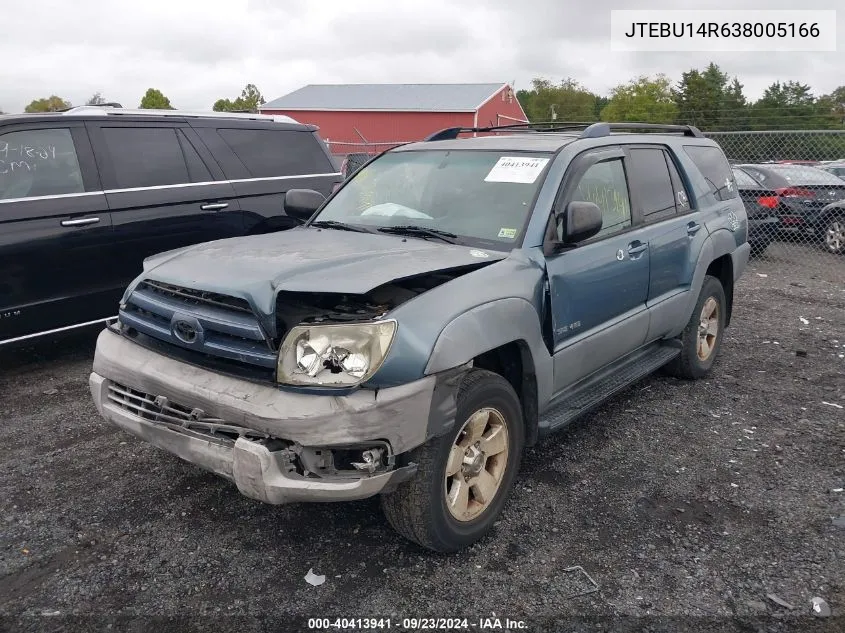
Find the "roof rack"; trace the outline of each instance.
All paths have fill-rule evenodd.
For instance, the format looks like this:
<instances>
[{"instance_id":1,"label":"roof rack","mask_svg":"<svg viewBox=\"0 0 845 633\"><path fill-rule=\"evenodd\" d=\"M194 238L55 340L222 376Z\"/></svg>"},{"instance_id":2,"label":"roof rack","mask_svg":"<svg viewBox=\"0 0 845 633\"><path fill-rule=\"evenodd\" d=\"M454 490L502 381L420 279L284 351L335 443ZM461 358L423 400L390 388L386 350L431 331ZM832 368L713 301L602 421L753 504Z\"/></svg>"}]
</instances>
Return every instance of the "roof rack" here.
<instances>
[{"instance_id":1,"label":"roof rack","mask_svg":"<svg viewBox=\"0 0 845 633\"><path fill-rule=\"evenodd\" d=\"M128 109L112 105L108 107L101 107L107 104L100 105L78 106L61 112L62 115L72 116L83 115L93 115L106 117L123 116L161 116L187 118L229 118L288 123L300 123L293 118L283 115L268 115L255 113L237 112L195 111L159 109Z\"/></svg>"},{"instance_id":2,"label":"roof rack","mask_svg":"<svg viewBox=\"0 0 845 633\"><path fill-rule=\"evenodd\" d=\"M615 130L646 130L681 133L685 136L698 137L704 137L699 129L690 125L677 125L642 123L614 123L568 122L548 121L497 126L479 127L461 127L445 128L426 137L424 141L454 140L462 133L479 133L499 131L545 133L580 131L579 138L598 138L608 136Z\"/></svg>"},{"instance_id":3,"label":"roof rack","mask_svg":"<svg viewBox=\"0 0 845 633\"><path fill-rule=\"evenodd\" d=\"M703 138L704 136L697 127L690 125L656 124L650 123L639 123L635 122L627 123L606 123L602 122L592 124L583 131L579 138L595 138L607 136L614 130L629 130L633 131L646 130L664 132L681 133L685 136Z\"/></svg>"}]
</instances>

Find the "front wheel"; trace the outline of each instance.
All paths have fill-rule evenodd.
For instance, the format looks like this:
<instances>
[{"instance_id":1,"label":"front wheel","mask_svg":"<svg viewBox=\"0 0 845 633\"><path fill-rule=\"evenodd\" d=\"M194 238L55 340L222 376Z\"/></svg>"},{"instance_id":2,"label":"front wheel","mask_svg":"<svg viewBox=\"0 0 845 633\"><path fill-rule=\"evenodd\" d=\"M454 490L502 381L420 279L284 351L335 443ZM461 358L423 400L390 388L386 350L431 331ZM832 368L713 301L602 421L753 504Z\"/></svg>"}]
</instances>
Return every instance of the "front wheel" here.
<instances>
[{"instance_id":1,"label":"front wheel","mask_svg":"<svg viewBox=\"0 0 845 633\"><path fill-rule=\"evenodd\" d=\"M524 430L520 402L512 386L498 374L484 370L472 370L464 379L458 391L456 423L450 432L414 450L408 458L419 465L416 476L390 493L382 495L382 509L390 525L404 537L434 551L455 552L476 542L486 535L504 506L519 466L524 440Z\"/></svg>"},{"instance_id":2,"label":"front wheel","mask_svg":"<svg viewBox=\"0 0 845 633\"><path fill-rule=\"evenodd\" d=\"M690 319L680 338L682 346L680 355L665 367L666 372L679 378L696 379L703 377L710 371L720 350L726 315L726 301L724 289L718 278L708 275L705 279L697 302Z\"/></svg>"},{"instance_id":3,"label":"front wheel","mask_svg":"<svg viewBox=\"0 0 845 633\"><path fill-rule=\"evenodd\" d=\"M845 217L840 216L830 218L825 225L823 236L823 243L826 250L831 254L840 255L845 253Z\"/></svg>"}]
</instances>

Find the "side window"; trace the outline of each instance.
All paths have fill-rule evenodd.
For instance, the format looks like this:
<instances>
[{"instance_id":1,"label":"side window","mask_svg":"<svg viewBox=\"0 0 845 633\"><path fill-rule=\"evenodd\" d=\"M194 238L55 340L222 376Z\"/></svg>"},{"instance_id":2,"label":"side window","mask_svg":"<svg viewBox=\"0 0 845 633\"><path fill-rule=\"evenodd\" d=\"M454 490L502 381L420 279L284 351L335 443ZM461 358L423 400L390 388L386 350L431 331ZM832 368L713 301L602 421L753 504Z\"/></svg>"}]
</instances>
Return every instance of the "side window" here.
<instances>
[{"instance_id":1,"label":"side window","mask_svg":"<svg viewBox=\"0 0 845 633\"><path fill-rule=\"evenodd\" d=\"M669 170L674 194L676 210L678 214L683 214L690 211L691 207L688 193L672 156L667 152L665 156Z\"/></svg>"},{"instance_id":2,"label":"side window","mask_svg":"<svg viewBox=\"0 0 845 633\"><path fill-rule=\"evenodd\" d=\"M0 199L9 199L77 193L84 192L84 185L76 151L70 130L63 128L55 129L38 129L0 134Z\"/></svg>"},{"instance_id":3,"label":"side window","mask_svg":"<svg viewBox=\"0 0 845 633\"><path fill-rule=\"evenodd\" d=\"M191 182L209 182L214 180L206 165L202 160L194 147L186 137L182 131L177 131L179 141L187 166L189 175Z\"/></svg>"},{"instance_id":4,"label":"side window","mask_svg":"<svg viewBox=\"0 0 845 633\"><path fill-rule=\"evenodd\" d=\"M597 237L604 237L621 231L631 226L632 220L629 194L622 159L615 159L595 164L590 167L583 176L576 187L572 200L592 202L598 205L602 211L603 225Z\"/></svg>"},{"instance_id":5,"label":"side window","mask_svg":"<svg viewBox=\"0 0 845 633\"><path fill-rule=\"evenodd\" d=\"M102 127L102 133L110 157L116 180L115 186L121 189L180 184L191 182L185 157L176 129L172 128L130 127Z\"/></svg>"},{"instance_id":6,"label":"side window","mask_svg":"<svg viewBox=\"0 0 845 633\"><path fill-rule=\"evenodd\" d=\"M717 200L723 201L739 197L730 165L721 149L713 146L699 146L689 145L684 147L686 153L692 160L708 183L713 194Z\"/></svg>"},{"instance_id":7,"label":"side window","mask_svg":"<svg viewBox=\"0 0 845 633\"><path fill-rule=\"evenodd\" d=\"M629 177L631 187L637 192L637 196L642 208L643 215L646 222L654 222L673 216L676 210L674 191L664 151L658 148L650 149L630 149Z\"/></svg>"},{"instance_id":8,"label":"side window","mask_svg":"<svg viewBox=\"0 0 845 633\"><path fill-rule=\"evenodd\" d=\"M218 129L219 134L254 178L327 173L334 173L335 169L311 132L307 131L260 129Z\"/></svg>"}]
</instances>

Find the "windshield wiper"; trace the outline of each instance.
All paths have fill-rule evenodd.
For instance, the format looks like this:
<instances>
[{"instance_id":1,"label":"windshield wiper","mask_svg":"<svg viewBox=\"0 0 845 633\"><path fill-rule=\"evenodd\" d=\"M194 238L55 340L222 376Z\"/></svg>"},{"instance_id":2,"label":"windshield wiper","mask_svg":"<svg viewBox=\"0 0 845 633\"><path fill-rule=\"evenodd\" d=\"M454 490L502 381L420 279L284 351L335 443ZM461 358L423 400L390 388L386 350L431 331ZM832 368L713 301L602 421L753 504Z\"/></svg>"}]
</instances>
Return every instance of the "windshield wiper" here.
<instances>
[{"instance_id":1,"label":"windshield wiper","mask_svg":"<svg viewBox=\"0 0 845 633\"><path fill-rule=\"evenodd\" d=\"M319 221L311 222L310 226L321 228L331 228L340 230L344 230L356 232L364 232L369 233L370 231L364 228L352 225L342 222L334 220L325 220Z\"/></svg>"},{"instance_id":2,"label":"windshield wiper","mask_svg":"<svg viewBox=\"0 0 845 633\"><path fill-rule=\"evenodd\" d=\"M377 231L385 233L414 236L437 238L454 245L458 236L453 233L437 229L433 229L415 225L400 225L398 226L392 226L380 227Z\"/></svg>"}]
</instances>

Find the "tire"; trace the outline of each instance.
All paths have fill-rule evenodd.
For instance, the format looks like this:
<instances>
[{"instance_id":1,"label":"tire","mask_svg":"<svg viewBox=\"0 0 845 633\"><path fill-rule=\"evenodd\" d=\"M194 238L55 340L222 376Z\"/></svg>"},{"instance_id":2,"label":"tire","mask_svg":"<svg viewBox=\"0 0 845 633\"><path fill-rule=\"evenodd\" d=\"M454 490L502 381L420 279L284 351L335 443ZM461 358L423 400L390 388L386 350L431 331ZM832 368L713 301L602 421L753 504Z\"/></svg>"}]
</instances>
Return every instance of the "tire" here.
<instances>
[{"instance_id":1,"label":"tire","mask_svg":"<svg viewBox=\"0 0 845 633\"><path fill-rule=\"evenodd\" d=\"M822 234L822 244L826 251L835 255L840 255L845 253L845 216L839 216L830 217L825 223Z\"/></svg>"},{"instance_id":2,"label":"tire","mask_svg":"<svg viewBox=\"0 0 845 633\"><path fill-rule=\"evenodd\" d=\"M703 286L690 320L679 338L682 344L681 354L664 367L665 373L684 379L698 379L708 375L719 353L723 336L726 313L726 302L725 293L720 281L715 277L707 275L704 280ZM706 337L708 353L704 356L699 354L699 342L706 304L711 315L709 322L711 329L715 324L715 335ZM710 312L713 305L711 301L715 302L716 314Z\"/></svg>"},{"instance_id":3,"label":"tire","mask_svg":"<svg viewBox=\"0 0 845 633\"><path fill-rule=\"evenodd\" d=\"M471 370L458 388L456 423L449 433L434 438L409 454L409 460L418 464L417 474L412 479L399 485L394 491L381 496L382 509L389 523L400 535L430 550L446 553L456 552L478 541L488 533L505 504L519 468L524 441L524 426L520 402L512 386L498 374L484 370ZM466 464L471 449L454 448L459 441L466 444L468 434L476 438L482 421L484 437L501 437L503 425L507 436L495 444L486 444L494 451L505 445L504 460L501 451L490 456L475 454L475 464ZM481 484L485 482L489 485L491 479L499 482L488 502L479 502L475 495L483 491ZM452 477L447 477L447 468L454 450L451 468L461 465ZM464 508L460 491L466 491L466 514L458 511ZM448 492L454 493L456 502L450 505ZM468 483L463 480L465 474L471 477ZM450 508L463 517L460 521ZM476 421L475 427L469 423L474 417Z\"/></svg>"}]
</instances>

